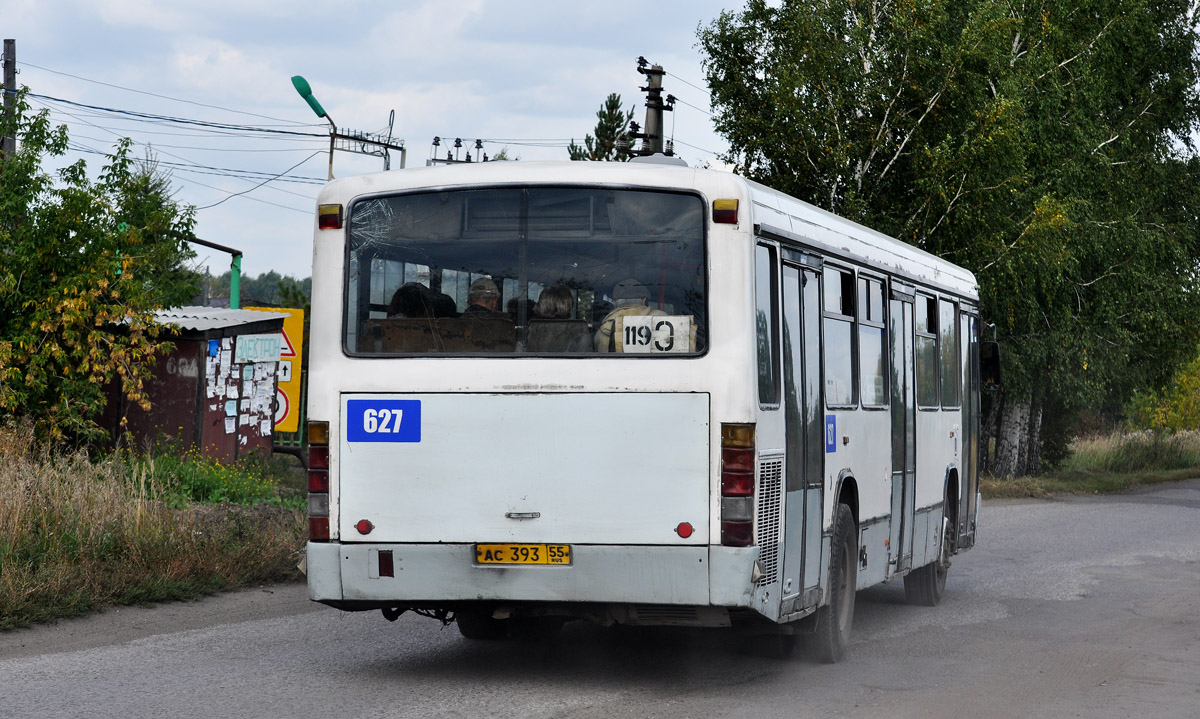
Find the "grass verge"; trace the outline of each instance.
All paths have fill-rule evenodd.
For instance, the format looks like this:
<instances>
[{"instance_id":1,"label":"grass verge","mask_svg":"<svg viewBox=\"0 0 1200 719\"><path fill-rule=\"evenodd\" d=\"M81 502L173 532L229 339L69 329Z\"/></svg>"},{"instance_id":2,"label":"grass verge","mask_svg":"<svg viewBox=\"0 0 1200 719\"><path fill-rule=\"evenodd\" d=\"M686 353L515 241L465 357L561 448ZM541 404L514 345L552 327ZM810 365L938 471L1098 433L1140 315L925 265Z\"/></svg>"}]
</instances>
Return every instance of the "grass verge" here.
<instances>
[{"instance_id":1,"label":"grass verge","mask_svg":"<svg viewBox=\"0 0 1200 719\"><path fill-rule=\"evenodd\" d=\"M110 604L131 604L190 598L236 587L298 578L296 566L306 529L303 513L296 508L303 500L281 492L268 493L265 482L244 478L237 471L227 475L228 484L258 487L240 498L235 491L223 500L242 499L241 505L197 503L175 480L179 476L158 460L135 460L114 456L94 462L84 453L56 454L36 446L28 428L0 428L0 581L0 630L87 613Z\"/></svg>"},{"instance_id":2,"label":"grass verge","mask_svg":"<svg viewBox=\"0 0 1200 719\"><path fill-rule=\"evenodd\" d=\"M1169 434L1146 431L1077 439L1072 443L1070 456L1055 470L1036 477L1002 478L986 477L981 479L981 490L985 498L1047 497L1057 494L1094 494L1126 491L1137 486L1184 480L1200 476L1200 432L1184 432Z\"/></svg>"}]
</instances>

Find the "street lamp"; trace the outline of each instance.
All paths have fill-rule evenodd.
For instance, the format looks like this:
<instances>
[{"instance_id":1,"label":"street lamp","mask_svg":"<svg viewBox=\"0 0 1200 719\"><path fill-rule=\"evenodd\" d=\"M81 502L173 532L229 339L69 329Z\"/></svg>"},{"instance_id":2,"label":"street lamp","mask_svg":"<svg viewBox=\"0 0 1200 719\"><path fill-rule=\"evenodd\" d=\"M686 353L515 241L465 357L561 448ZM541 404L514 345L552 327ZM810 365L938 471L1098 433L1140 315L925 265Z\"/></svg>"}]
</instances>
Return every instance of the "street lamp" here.
<instances>
[{"instance_id":1,"label":"street lamp","mask_svg":"<svg viewBox=\"0 0 1200 719\"><path fill-rule=\"evenodd\" d=\"M307 80L301 76L292 76L291 81L295 89L319 118L324 118L331 125L328 175L328 179L333 180L333 157L337 132L337 126L315 97Z\"/></svg>"}]
</instances>

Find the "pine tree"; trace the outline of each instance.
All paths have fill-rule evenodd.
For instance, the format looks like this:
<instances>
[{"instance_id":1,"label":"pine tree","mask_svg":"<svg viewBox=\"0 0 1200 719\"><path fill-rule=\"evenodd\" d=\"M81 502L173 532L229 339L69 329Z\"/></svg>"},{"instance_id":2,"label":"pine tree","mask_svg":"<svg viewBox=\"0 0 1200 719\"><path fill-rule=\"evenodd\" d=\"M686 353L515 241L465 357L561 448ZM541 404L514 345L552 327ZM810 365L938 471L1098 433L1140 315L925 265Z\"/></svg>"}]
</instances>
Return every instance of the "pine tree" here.
<instances>
[{"instance_id":1,"label":"pine tree","mask_svg":"<svg viewBox=\"0 0 1200 719\"><path fill-rule=\"evenodd\" d=\"M598 120L595 130L595 136L588 134L582 147L571 141L568 150L571 160L627 161L630 157L625 153L618 151L617 144L620 139L629 142L629 125L633 117L633 109L626 111L622 110L622 102L619 94L611 93L596 114Z\"/></svg>"}]
</instances>

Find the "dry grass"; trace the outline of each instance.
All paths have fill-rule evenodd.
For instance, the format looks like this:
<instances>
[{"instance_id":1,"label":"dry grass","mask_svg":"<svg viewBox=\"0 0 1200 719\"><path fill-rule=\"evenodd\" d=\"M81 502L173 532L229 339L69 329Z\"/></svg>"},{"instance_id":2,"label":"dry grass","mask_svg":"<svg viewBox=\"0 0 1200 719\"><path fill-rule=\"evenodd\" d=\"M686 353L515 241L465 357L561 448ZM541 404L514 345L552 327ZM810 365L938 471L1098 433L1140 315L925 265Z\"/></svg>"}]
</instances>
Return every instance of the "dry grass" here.
<instances>
[{"instance_id":1,"label":"dry grass","mask_svg":"<svg viewBox=\"0 0 1200 719\"><path fill-rule=\"evenodd\" d=\"M990 477L981 478L981 489L986 498L1042 497L1057 494L1089 494L1127 491L1136 486L1200 477L1200 432L1165 433L1142 431L1080 438L1071 443L1069 457L1056 469L1040 476L1003 479Z\"/></svg>"},{"instance_id":2,"label":"dry grass","mask_svg":"<svg viewBox=\"0 0 1200 719\"><path fill-rule=\"evenodd\" d=\"M194 505L176 510L161 500L161 489L147 477L145 467L110 459L93 463L85 453L56 454L35 446L30 429L0 427L0 630L84 613L103 606L187 598L229 588L296 577L297 552L303 545L304 520L300 513L276 506L244 507Z\"/></svg>"}]
</instances>

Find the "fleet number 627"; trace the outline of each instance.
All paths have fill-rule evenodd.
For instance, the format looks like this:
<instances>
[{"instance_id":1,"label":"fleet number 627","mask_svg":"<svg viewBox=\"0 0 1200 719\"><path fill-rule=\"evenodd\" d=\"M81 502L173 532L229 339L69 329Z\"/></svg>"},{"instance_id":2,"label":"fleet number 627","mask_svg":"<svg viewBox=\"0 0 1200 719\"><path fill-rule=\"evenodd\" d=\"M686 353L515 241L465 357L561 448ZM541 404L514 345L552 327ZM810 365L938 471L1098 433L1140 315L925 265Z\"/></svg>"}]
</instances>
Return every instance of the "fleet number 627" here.
<instances>
[{"instance_id":1,"label":"fleet number 627","mask_svg":"<svg viewBox=\"0 0 1200 719\"><path fill-rule=\"evenodd\" d=\"M384 433L399 433L403 414L403 409L365 409L363 413L363 430L369 434Z\"/></svg>"}]
</instances>

